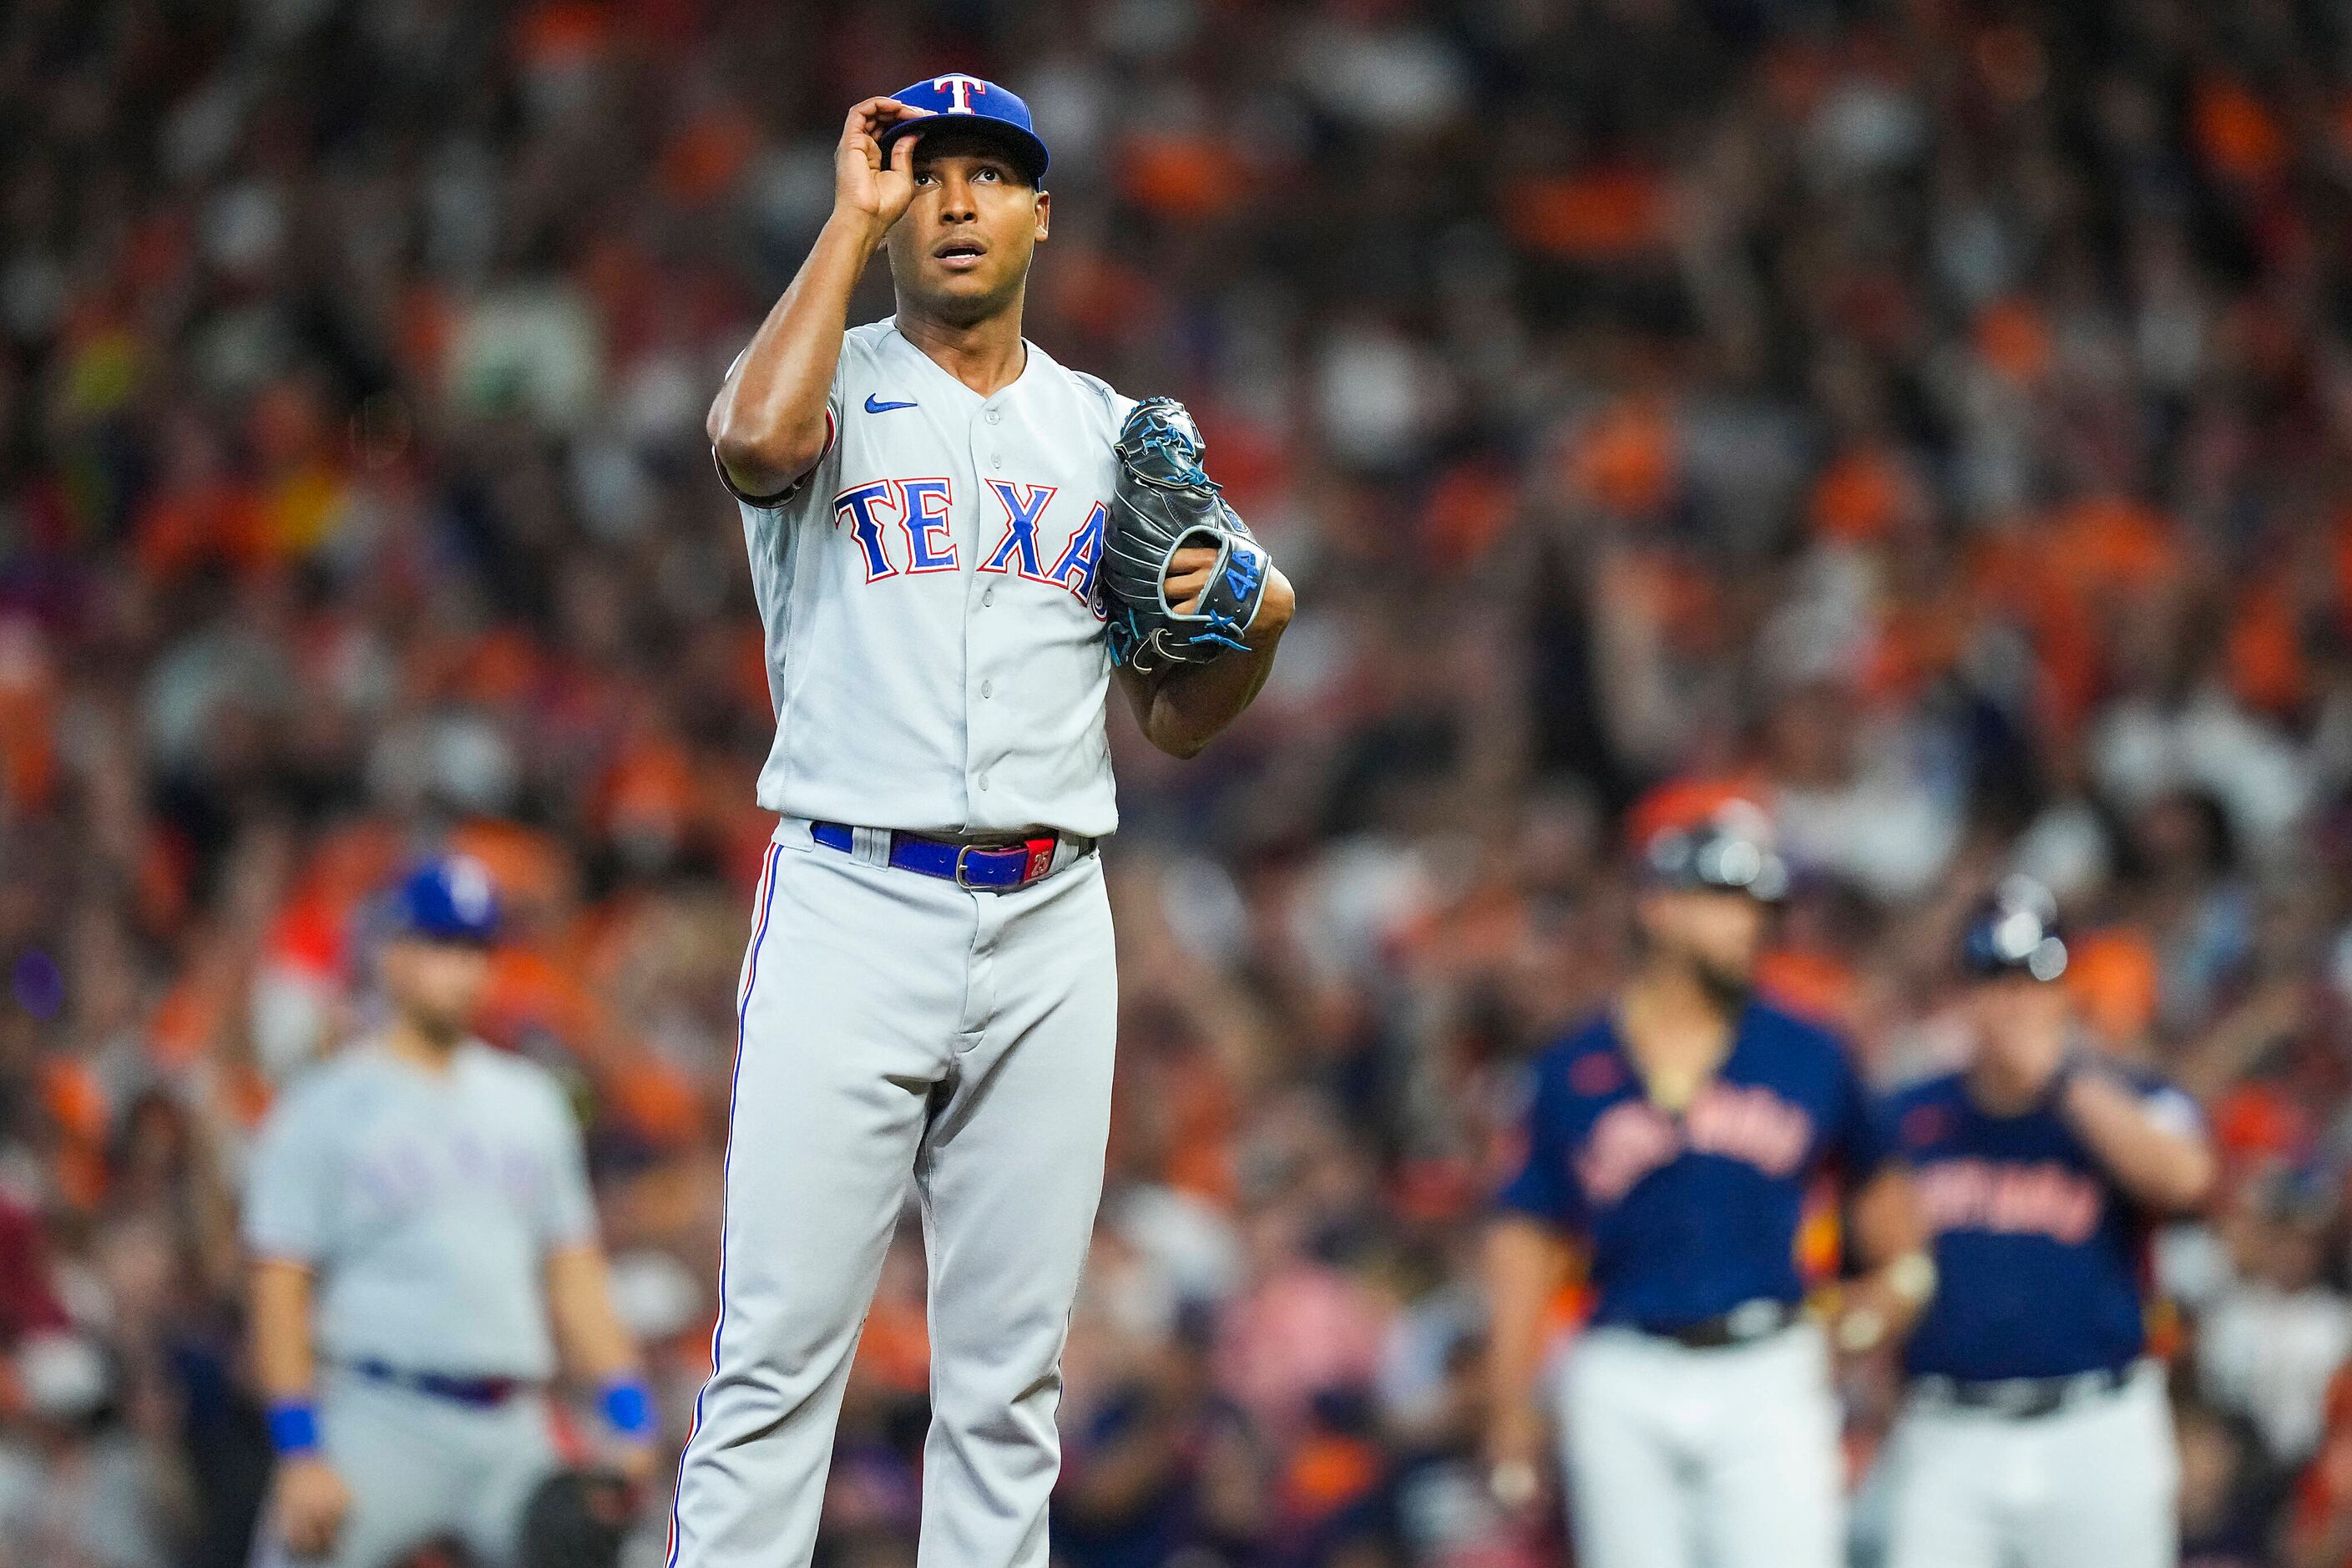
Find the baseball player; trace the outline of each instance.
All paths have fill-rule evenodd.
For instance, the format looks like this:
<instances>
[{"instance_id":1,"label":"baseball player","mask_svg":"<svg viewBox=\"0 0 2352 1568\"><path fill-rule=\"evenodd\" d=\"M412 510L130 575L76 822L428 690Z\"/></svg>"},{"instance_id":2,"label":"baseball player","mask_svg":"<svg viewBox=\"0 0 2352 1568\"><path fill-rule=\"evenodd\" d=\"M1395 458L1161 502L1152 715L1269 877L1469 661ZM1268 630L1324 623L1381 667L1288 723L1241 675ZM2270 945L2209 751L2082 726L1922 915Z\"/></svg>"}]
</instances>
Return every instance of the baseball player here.
<instances>
[{"instance_id":1,"label":"baseball player","mask_svg":"<svg viewBox=\"0 0 2352 1568\"><path fill-rule=\"evenodd\" d=\"M1752 972L1786 874L1759 812L1738 804L1701 825L1662 832L1646 846L1636 907L1637 966L1609 1012L1571 1033L1536 1062L1524 1163L1499 1196L1503 1213L1489 1239L1491 1454L1495 1491L1509 1503L1535 1497L1545 1421L1538 1392L1546 1312L1566 1261L1564 1232L1584 1238L1597 1305L1558 1380L1558 1419L1579 1568L1830 1568L1843 1562L1840 1426L1823 1332L1803 1314L1795 1246L1806 1189L1833 1167L1852 1194L1856 1250L1875 1270L1847 1291L1840 1339L1867 1344L1897 1325L1933 1289L1902 1173L1883 1165L1864 1088L1834 1037L1749 998Z\"/></svg>"},{"instance_id":2,"label":"baseball player","mask_svg":"<svg viewBox=\"0 0 2352 1568\"><path fill-rule=\"evenodd\" d=\"M251 1348L279 1463L258 1560L382 1568L428 1540L453 1538L490 1568L513 1568L532 1495L563 1467L551 1438L545 1394L560 1346L570 1372L598 1390L621 1467L641 1471L655 1416L633 1345L611 1307L574 1114L562 1089L542 1068L472 1038L467 1027L485 986L498 910L488 873L473 859L452 856L419 866L397 889L380 976L392 1015L380 1034L311 1069L270 1112L249 1171L243 1227L252 1255Z\"/></svg>"},{"instance_id":3,"label":"baseball player","mask_svg":"<svg viewBox=\"0 0 2352 1568\"><path fill-rule=\"evenodd\" d=\"M2161 1370L2144 1358L2144 1250L2150 1223L2200 1203L2216 1170L2194 1103L2183 1093L2077 1043L2061 976L2068 957L2049 893L2021 877L2004 883L1970 920L1963 946L1975 1054L1965 1070L1919 1083L1889 1100L1886 1117L1898 1156L1913 1169L1942 1285L1905 1348L1912 1389L1887 1450L1892 1495L1888 1568L2154 1568L2177 1562L2177 1458Z\"/></svg>"},{"instance_id":4,"label":"baseball player","mask_svg":"<svg viewBox=\"0 0 2352 1568\"><path fill-rule=\"evenodd\" d=\"M670 1551L672 1568L780 1568L810 1563L839 1403L863 1319L910 1178L919 1198L929 1265L932 1417L924 1462L919 1562L928 1568L1041 1568L1059 1454L1055 1422L1066 1322L1100 1192L1116 1019L1112 934L1097 846L1116 826L1105 704L1113 672L1151 743L1191 756L1248 703L1266 676L1293 595L1200 471L1198 432L1164 399L1134 405L1022 338L1030 259L1048 235L1047 153L1021 100L994 83L951 73L850 110L836 154L835 207L798 274L729 373L708 420L720 474L740 504L779 727L757 796L780 820L761 879L743 973L712 1368L682 1460ZM850 293L876 249L887 249L896 315L845 331ZM1114 601L1112 563L1150 563L1148 591Z\"/></svg>"}]
</instances>

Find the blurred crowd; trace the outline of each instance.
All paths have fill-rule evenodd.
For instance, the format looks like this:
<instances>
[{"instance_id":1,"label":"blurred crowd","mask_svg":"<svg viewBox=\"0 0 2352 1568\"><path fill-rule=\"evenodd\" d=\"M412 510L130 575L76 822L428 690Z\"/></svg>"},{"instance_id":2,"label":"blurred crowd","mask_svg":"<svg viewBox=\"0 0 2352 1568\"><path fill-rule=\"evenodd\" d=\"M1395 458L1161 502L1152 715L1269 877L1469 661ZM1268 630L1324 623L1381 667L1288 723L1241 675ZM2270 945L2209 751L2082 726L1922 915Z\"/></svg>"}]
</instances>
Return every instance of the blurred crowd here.
<instances>
[{"instance_id":1,"label":"blurred crowd","mask_svg":"<svg viewBox=\"0 0 2352 1568\"><path fill-rule=\"evenodd\" d=\"M490 863L515 917L482 1031L577 1085L624 1310L651 1347L673 1446L706 1366L734 987L765 822L751 795L772 727L740 527L701 442L704 404L824 216L845 105L944 68L977 69L1028 96L1053 155L1054 229L1031 289L1028 333L1066 363L1192 403L1218 477L1298 584L1303 610L1259 705L1199 762L1174 763L1114 724L1125 826L1110 853L1121 953L1120 1090L1098 1243L1070 1343L1056 1550L1069 1568L1544 1568L1562 1549L1513 1531L1478 1484L1476 1226L1525 1055L1605 993L1624 950L1623 843L1652 815L1728 788L1769 801L1801 875L1766 978L1776 997L1834 1021L1885 1082L1948 1060L1955 914L2003 870L2032 870L2065 900L2085 1030L2200 1096L2230 1173L2210 1215L2157 1248L2184 1453L2183 1538L2200 1568L2352 1564L2352 1330L2345 1214L2352 1131L2352 18L2322 0L16 0L0 10L0 1568L220 1568L241 1563L268 1462L239 1346L236 1193L254 1124L289 1074L371 1025L372 896L410 855L451 843ZM910 1226L888 1262L845 1415L823 1558L833 1568L911 1563L925 1375L921 1250ZM1864 1558L1885 1370L1849 1372ZM877 268L858 319L890 309Z\"/></svg>"}]
</instances>

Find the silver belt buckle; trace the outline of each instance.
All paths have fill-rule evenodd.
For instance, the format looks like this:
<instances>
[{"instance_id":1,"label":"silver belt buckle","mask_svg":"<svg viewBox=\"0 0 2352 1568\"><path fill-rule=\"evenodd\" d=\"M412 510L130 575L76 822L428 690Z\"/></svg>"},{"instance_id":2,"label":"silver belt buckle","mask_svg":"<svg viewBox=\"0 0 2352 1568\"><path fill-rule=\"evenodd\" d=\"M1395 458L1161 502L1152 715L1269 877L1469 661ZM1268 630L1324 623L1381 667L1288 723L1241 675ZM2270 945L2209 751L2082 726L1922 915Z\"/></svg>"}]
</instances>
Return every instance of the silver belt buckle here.
<instances>
[{"instance_id":1,"label":"silver belt buckle","mask_svg":"<svg viewBox=\"0 0 2352 1568\"><path fill-rule=\"evenodd\" d=\"M1025 852L1025 843L1017 840L1001 844L968 843L960 845L954 865L954 879L957 886L966 890L1000 892L1007 889L1006 886L977 885L969 880L966 868L967 857L975 852L989 853ZM1025 885L1025 864L1024 860L1024 878L1007 886L1014 888Z\"/></svg>"}]
</instances>

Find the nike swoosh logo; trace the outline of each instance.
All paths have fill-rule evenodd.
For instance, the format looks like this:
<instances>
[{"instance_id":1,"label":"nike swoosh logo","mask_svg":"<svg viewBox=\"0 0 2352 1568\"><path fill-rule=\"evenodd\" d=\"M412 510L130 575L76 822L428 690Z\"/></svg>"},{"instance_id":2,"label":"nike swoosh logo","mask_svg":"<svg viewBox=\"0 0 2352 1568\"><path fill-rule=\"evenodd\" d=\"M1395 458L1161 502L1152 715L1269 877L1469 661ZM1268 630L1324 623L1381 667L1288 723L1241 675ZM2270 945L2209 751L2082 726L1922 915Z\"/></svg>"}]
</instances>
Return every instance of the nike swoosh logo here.
<instances>
[{"instance_id":1,"label":"nike swoosh logo","mask_svg":"<svg viewBox=\"0 0 2352 1568\"><path fill-rule=\"evenodd\" d=\"M869 394L864 404L864 410L869 414L877 414L892 410L918 406L914 401L892 402L877 402L876 395Z\"/></svg>"}]
</instances>

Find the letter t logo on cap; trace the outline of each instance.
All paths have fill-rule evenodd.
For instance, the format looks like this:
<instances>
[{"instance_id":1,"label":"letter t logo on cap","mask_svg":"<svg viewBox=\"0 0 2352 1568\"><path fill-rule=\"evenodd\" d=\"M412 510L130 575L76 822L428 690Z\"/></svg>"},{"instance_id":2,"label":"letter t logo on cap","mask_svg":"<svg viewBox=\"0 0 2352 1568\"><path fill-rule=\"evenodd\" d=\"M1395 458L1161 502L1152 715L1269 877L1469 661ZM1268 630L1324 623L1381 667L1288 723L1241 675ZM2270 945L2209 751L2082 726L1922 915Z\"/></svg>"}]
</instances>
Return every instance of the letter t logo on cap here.
<instances>
[{"instance_id":1,"label":"letter t logo on cap","mask_svg":"<svg viewBox=\"0 0 2352 1568\"><path fill-rule=\"evenodd\" d=\"M986 92L987 82L962 74L951 73L933 79L930 85L935 89L951 92L952 103L946 112L956 113L971 113L971 94L975 91Z\"/></svg>"}]
</instances>

